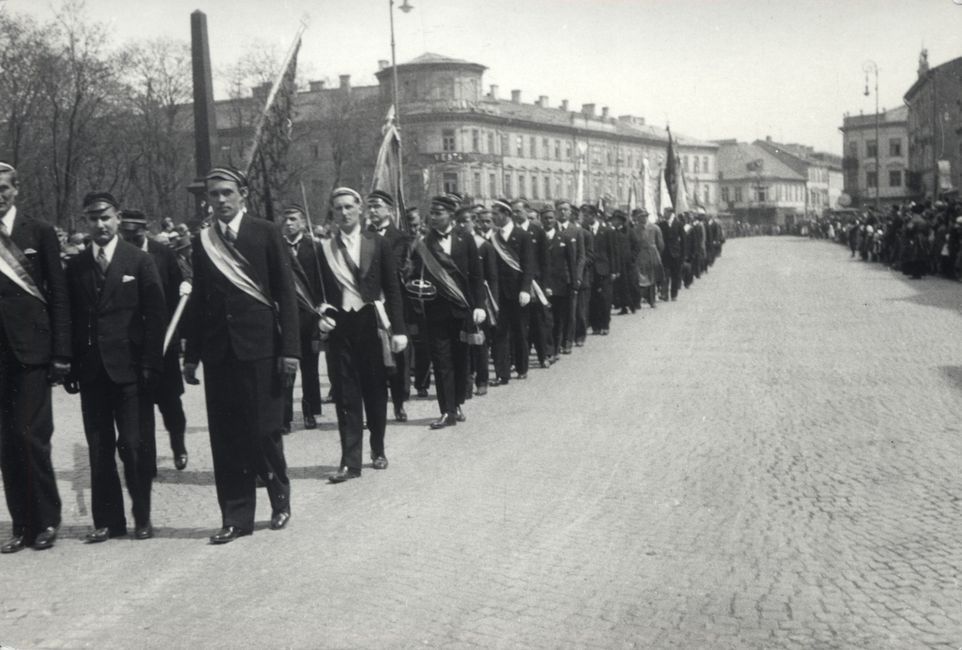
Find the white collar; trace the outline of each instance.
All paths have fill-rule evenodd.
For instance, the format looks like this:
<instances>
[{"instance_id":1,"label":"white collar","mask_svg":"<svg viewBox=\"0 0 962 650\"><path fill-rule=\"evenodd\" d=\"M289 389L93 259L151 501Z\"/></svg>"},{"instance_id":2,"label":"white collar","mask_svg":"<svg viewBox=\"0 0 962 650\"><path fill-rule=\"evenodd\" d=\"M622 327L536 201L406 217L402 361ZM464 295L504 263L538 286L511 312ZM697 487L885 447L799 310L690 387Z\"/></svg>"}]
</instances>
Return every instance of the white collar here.
<instances>
[{"instance_id":1,"label":"white collar","mask_svg":"<svg viewBox=\"0 0 962 650\"><path fill-rule=\"evenodd\" d=\"M225 223L218 219L217 221L221 230L221 234L225 233L228 228L233 232L235 236L239 233L242 219L246 213L246 207L242 207L230 222Z\"/></svg>"},{"instance_id":2,"label":"white collar","mask_svg":"<svg viewBox=\"0 0 962 650\"><path fill-rule=\"evenodd\" d=\"M290 246L294 246L298 245L303 237L304 236L302 232L299 232L294 240L290 240L285 237L285 242Z\"/></svg>"},{"instance_id":3,"label":"white collar","mask_svg":"<svg viewBox=\"0 0 962 650\"><path fill-rule=\"evenodd\" d=\"M115 234L109 242L102 247L108 264L111 262L114 255L119 237ZM93 256L95 261L100 254L101 246L92 241L91 243Z\"/></svg>"},{"instance_id":4,"label":"white collar","mask_svg":"<svg viewBox=\"0 0 962 650\"><path fill-rule=\"evenodd\" d=\"M509 219L505 226L500 228L503 239L507 240L510 236L515 226L514 221Z\"/></svg>"},{"instance_id":5,"label":"white collar","mask_svg":"<svg viewBox=\"0 0 962 650\"><path fill-rule=\"evenodd\" d=\"M358 236L361 230L360 223L355 225L353 230L349 232L346 232L338 228L338 233L342 239L349 239L352 241Z\"/></svg>"},{"instance_id":6,"label":"white collar","mask_svg":"<svg viewBox=\"0 0 962 650\"><path fill-rule=\"evenodd\" d=\"M17 210L16 205L12 205L8 210L6 214L2 218L2 222L6 227L8 235L12 234L13 230L13 226L17 215Z\"/></svg>"},{"instance_id":7,"label":"white collar","mask_svg":"<svg viewBox=\"0 0 962 650\"><path fill-rule=\"evenodd\" d=\"M530 220L526 220L519 226L523 231L528 232L530 225Z\"/></svg>"}]
</instances>

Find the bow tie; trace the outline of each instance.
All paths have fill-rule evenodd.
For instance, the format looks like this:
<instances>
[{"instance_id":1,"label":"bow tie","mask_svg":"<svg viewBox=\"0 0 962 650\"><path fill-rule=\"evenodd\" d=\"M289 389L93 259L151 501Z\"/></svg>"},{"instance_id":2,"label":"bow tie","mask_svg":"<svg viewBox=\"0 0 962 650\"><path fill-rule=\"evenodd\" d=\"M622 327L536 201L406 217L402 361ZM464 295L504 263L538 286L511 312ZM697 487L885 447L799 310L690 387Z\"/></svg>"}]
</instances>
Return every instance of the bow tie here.
<instances>
[{"instance_id":1,"label":"bow tie","mask_svg":"<svg viewBox=\"0 0 962 650\"><path fill-rule=\"evenodd\" d=\"M368 232L375 232L380 233L386 230L387 226L381 227L379 227L373 224L369 224L367 228Z\"/></svg>"},{"instance_id":2,"label":"bow tie","mask_svg":"<svg viewBox=\"0 0 962 650\"><path fill-rule=\"evenodd\" d=\"M446 239L450 237L453 231L452 229L451 231L450 231L446 233L442 233L435 231L436 236L441 240Z\"/></svg>"}]
</instances>

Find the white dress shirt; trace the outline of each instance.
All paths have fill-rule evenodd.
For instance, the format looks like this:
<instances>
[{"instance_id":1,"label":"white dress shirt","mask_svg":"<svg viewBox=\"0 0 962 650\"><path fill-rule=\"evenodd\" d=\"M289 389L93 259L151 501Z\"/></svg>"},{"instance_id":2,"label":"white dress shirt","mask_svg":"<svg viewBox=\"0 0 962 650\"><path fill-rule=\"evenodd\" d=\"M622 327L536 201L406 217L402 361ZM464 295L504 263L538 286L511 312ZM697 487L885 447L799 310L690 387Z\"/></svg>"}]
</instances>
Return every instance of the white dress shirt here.
<instances>
[{"instance_id":1,"label":"white dress shirt","mask_svg":"<svg viewBox=\"0 0 962 650\"><path fill-rule=\"evenodd\" d=\"M218 226L219 224L221 234L225 235L226 238L228 230L232 232L235 237L238 235L242 219L246 212L246 208L242 207L231 221L227 222L226 224L222 221L218 219Z\"/></svg>"},{"instance_id":2,"label":"white dress shirt","mask_svg":"<svg viewBox=\"0 0 962 650\"><path fill-rule=\"evenodd\" d=\"M347 254L356 266L360 267L361 231L359 223L351 232L347 233L343 231L339 231L338 233L344 245L344 249L339 249L340 254ZM352 282L350 283L342 283L342 309L346 311L358 311L364 307L365 303L359 292L359 288ZM334 244L337 247L336 241Z\"/></svg>"},{"instance_id":3,"label":"white dress shirt","mask_svg":"<svg viewBox=\"0 0 962 650\"><path fill-rule=\"evenodd\" d=\"M118 238L115 234L112 239L107 244L103 246L104 256L106 258L108 266L111 262L118 242ZM91 243L94 260L96 261L101 251L101 246L100 246L94 242Z\"/></svg>"},{"instance_id":4,"label":"white dress shirt","mask_svg":"<svg viewBox=\"0 0 962 650\"><path fill-rule=\"evenodd\" d=\"M453 226L450 225L446 233L437 232L438 237L437 237L440 247L445 254L450 256L451 252L453 231Z\"/></svg>"},{"instance_id":5,"label":"white dress shirt","mask_svg":"<svg viewBox=\"0 0 962 650\"><path fill-rule=\"evenodd\" d=\"M514 229L514 221L509 220L505 226L501 227L500 231L503 239L506 243Z\"/></svg>"},{"instance_id":6,"label":"white dress shirt","mask_svg":"<svg viewBox=\"0 0 962 650\"><path fill-rule=\"evenodd\" d=\"M17 210L15 204L8 209L6 214L0 220L5 228L8 235L12 235L14 223L17 215Z\"/></svg>"}]
</instances>

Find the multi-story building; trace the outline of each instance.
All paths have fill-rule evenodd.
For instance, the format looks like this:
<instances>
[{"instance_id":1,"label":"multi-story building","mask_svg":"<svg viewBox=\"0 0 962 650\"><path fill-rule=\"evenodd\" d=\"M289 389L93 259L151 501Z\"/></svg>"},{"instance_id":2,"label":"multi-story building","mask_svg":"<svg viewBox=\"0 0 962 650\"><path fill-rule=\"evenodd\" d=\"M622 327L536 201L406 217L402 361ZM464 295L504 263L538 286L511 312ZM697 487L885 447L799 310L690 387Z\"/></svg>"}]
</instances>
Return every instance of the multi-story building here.
<instances>
[{"instance_id":1,"label":"multi-story building","mask_svg":"<svg viewBox=\"0 0 962 650\"><path fill-rule=\"evenodd\" d=\"M839 156L825 152L817 152L811 147L795 143L786 144L774 142L769 135L765 140L756 140L754 144L763 148L798 173L806 177L806 192L804 213L810 217L820 216L826 209L839 207L837 201L842 192L842 161Z\"/></svg>"},{"instance_id":2,"label":"multi-story building","mask_svg":"<svg viewBox=\"0 0 962 650\"><path fill-rule=\"evenodd\" d=\"M720 209L730 214L732 219L753 224L791 226L806 215L808 176L795 170L759 143L744 143L733 140L715 141L720 146L717 152L718 166L718 181L720 188Z\"/></svg>"},{"instance_id":3,"label":"multi-story building","mask_svg":"<svg viewBox=\"0 0 962 650\"><path fill-rule=\"evenodd\" d=\"M932 68L928 67L928 51L923 49L920 56L917 80L903 96L907 108L908 166L911 171L909 188L919 196L937 197L947 191L957 191L962 183L962 117L962 56Z\"/></svg>"},{"instance_id":4,"label":"multi-story building","mask_svg":"<svg viewBox=\"0 0 962 650\"><path fill-rule=\"evenodd\" d=\"M909 166L911 150L907 119L908 109L904 106L879 113L876 127L876 114L852 116L847 114L843 117L843 125L839 128L842 133L844 156L842 160L844 191L853 207L873 206L878 196L880 206L903 202L911 197Z\"/></svg>"},{"instance_id":5,"label":"multi-story building","mask_svg":"<svg viewBox=\"0 0 962 650\"><path fill-rule=\"evenodd\" d=\"M665 128L648 125L643 118L630 115L614 116L608 108L584 103L579 110L572 110L567 99L552 107L547 96L540 96L532 103L524 103L521 90L512 90L509 98L502 98L496 85L483 92L484 65L429 53L397 67L406 192L409 204L423 204L432 194L457 191L484 202L500 196L523 196L537 203L580 198L592 202L604 197L611 204L627 205L630 187L642 194L642 174L646 166L653 184L665 162L668 136ZM336 183L364 188L370 181L384 117L393 101L393 71L386 61L380 61L376 86L351 86L349 75L342 75L337 89L312 81L308 90L298 93L295 103L294 137L297 174L304 179L313 201L321 201ZM716 144L673 133L676 151L685 167L692 203L715 212L717 203ZM237 157L250 131L236 101L218 102L218 124L222 143L233 141L232 156ZM258 88L254 95L263 95L267 88Z\"/></svg>"}]
</instances>

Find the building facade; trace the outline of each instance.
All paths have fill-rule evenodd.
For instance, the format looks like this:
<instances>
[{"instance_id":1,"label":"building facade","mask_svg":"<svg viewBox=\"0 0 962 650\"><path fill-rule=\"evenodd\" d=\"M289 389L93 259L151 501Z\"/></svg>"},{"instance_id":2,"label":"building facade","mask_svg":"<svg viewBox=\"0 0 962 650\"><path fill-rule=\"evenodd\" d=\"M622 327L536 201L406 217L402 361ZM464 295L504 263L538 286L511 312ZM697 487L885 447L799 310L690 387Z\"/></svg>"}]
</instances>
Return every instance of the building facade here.
<instances>
[{"instance_id":1,"label":"building facade","mask_svg":"<svg viewBox=\"0 0 962 650\"><path fill-rule=\"evenodd\" d=\"M717 140L718 179L720 194L720 208L734 220L755 225L764 225L792 226L806 216L808 177L789 166L766 148L756 143L745 143L734 140Z\"/></svg>"},{"instance_id":2,"label":"building facade","mask_svg":"<svg viewBox=\"0 0 962 650\"><path fill-rule=\"evenodd\" d=\"M910 187L910 156L911 148L908 127L908 108L904 106L879 113L877 135L876 133L876 114L852 116L845 114L840 130L842 134L844 156L842 162L844 191L851 207L873 207L877 196L881 206L904 202L915 194Z\"/></svg>"},{"instance_id":3,"label":"building facade","mask_svg":"<svg viewBox=\"0 0 962 650\"><path fill-rule=\"evenodd\" d=\"M917 79L904 96L907 113L908 164L911 171L909 187L917 196L938 197L948 191L957 192L962 182L962 102L962 56L932 68L929 67L927 50L923 50L920 56Z\"/></svg>"},{"instance_id":4,"label":"building facade","mask_svg":"<svg viewBox=\"0 0 962 650\"><path fill-rule=\"evenodd\" d=\"M842 192L842 161L840 157L826 152L817 152L811 147L795 143L784 144L773 141L770 136L763 140L756 140L753 144L760 147L799 174L806 178L805 206L803 212L810 218L822 215L825 210L838 207L838 199Z\"/></svg>"}]
</instances>

